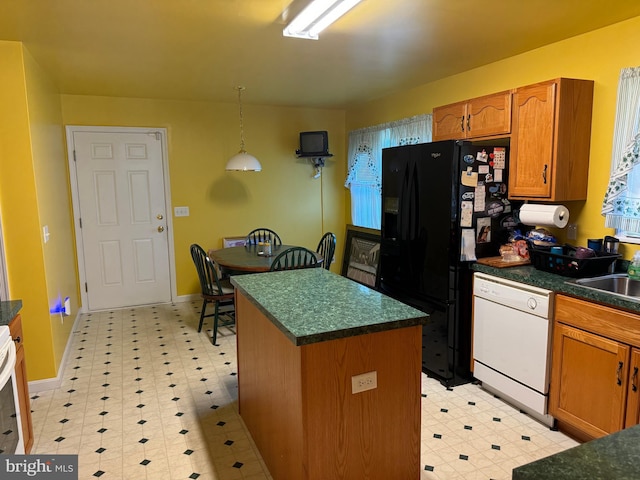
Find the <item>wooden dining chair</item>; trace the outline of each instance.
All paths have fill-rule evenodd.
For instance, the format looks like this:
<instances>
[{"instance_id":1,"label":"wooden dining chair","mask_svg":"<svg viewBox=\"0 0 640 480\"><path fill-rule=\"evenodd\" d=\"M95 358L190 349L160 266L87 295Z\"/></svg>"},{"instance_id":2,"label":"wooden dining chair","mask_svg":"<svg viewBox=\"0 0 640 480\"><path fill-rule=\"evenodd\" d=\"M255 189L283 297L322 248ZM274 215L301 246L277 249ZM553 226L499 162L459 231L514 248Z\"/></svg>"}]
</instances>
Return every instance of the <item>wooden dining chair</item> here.
<instances>
[{"instance_id":1,"label":"wooden dining chair","mask_svg":"<svg viewBox=\"0 0 640 480\"><path fill-rule=\"evenodd\" d=\"M218 326L230 326L235 324L234 295L234 289L228 280L222 280L218 277L217 270L214 263L200 246L196 244L192 244L190 248L191 255L197 271L201 288L201 295L203 301L198 329L200 333L203 326L204 318L209 317L214 317L213 326L212 343L216 345ZM226 307L232 307L229 311L224 312L225 321L220 324L220 317L224 315L219 312L221 306ZM214 313L209 314L205 314L206 308L210 302L214 305Z\"/></svg>"},{"instance_id":2,"label":"wooden dining chair","mask_svg":"<svg viewBox=\"0 0 640 480\"><path fill-rule=\"evenodd\" d=\"M271 265L270 270L275 271L288 270L304 268L311 268L320 267L321 265L318 261L314 252L303 247L290 247L276 256Z\"/></svg>"},{"instance_id":3,"label":"wooden dining chair","mask_svg":"<svg viewBox=\"0 0 640 480\"><path fill-rule=\"evenodd\" d=\"M275 231L265 228L259 228L253 230L247 235L246 240L246 245L256 245L260 242L264 242L268 240L274 246L278 246L283 244L279 236Z\"/></svg>"},{"instance_id":4,"label":"wooden dining chair","mask_svg":"<svg viewBox=\"0 0 640 480\"><path fill-rule=\"evenodd\" d=\"M336 235L331 232L326 232L322 237L317 247L316 252L320 254L323 258L323 267L329 271L335 253L336 245Z\"/></svg>"}]
</instances>

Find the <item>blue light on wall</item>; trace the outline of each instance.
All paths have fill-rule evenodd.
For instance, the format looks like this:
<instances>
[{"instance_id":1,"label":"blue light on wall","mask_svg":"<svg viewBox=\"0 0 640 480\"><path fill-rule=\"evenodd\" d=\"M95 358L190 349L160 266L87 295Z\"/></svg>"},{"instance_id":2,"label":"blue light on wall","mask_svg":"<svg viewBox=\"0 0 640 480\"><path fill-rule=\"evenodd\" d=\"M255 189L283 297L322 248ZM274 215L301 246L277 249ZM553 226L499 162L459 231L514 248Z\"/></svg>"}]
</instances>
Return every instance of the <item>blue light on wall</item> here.
<instances>
[{"instance_id":1,"label":"blue light on wall","mask_svg":"<svg viewBox=\"0 0 640 480\"><path fill-rule=\"evenodd\" d=\"M61 314L65 316L70 316L70 298L66 297L63 304L61 297L58 299L54 306L50 310L50 314Z\"/></svg>"}]
</instances>

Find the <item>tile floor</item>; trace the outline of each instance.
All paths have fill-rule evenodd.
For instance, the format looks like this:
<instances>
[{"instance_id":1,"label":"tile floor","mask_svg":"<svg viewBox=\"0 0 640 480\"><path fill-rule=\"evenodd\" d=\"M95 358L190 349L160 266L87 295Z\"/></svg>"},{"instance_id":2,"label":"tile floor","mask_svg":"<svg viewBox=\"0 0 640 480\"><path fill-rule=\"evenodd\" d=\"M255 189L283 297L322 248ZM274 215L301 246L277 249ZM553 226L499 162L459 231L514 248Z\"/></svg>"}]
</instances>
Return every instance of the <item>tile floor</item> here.
<instances>
[{"instance_id":1,"label":"tile floor","mask_svg":"<svg viewBox=\"0 0 640 480\"><path fill-rule=\"evenodd\" d=\"M218 346L211 346L210 329L197 334L200 302L186 302L173 305L159 305L81 315L73 334L71 353L60 388L31 394L35 440L32 453L53 454L79 454L79 478L150 480L177 479L225 480L267 480L272 479L237 412L235 333L223 327L218 334ZM510 479L512 468L577 445L559 432L554 432L472 384L447 389L423 374L421 479Z\"/></svg>"}]
</instances>

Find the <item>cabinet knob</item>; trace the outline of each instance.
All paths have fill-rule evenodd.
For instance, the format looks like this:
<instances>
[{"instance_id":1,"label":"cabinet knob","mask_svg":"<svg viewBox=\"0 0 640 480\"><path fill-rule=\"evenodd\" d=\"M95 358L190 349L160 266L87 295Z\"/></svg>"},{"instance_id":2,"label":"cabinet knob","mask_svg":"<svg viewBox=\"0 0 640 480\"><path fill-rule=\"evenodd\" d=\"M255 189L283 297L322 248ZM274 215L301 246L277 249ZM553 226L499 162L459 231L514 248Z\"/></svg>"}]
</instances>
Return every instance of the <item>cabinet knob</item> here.
<instances>
[{"instance_id":1,"label":"cabinet knob","mask_svg":"<svg viewBox=\"0 0 640 480\"><path fill-rule=\"evenodd\" d=\"M19 336L13 339L15 343L18 343L18 345L21 341L21 337Z\"/></svg>"}]
</instances>

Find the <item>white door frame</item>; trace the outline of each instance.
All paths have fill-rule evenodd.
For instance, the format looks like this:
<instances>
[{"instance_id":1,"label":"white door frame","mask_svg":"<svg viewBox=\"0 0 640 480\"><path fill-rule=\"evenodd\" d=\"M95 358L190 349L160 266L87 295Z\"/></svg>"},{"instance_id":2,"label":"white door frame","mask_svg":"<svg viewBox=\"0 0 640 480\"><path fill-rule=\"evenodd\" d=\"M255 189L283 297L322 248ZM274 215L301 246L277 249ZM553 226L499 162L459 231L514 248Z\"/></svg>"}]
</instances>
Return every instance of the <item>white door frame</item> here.
<instances>
[{"instance_id":1,"label":"white door frame","mask_svg":"<svg viewBox=\"0 0 640 480\"><path fill-rule=\"evenodd\" d=\"M76 253L81 295L81 312L87 312L88 298L86 287L86 275L84 257L84 248L80 223L80 211L78 185L73 146L73 133L78 132L111 133L140 133L144 134L155 133L160 135L162 150L162 170L163 168L166 219L168 231L168 246L170 279L171 303L175 302L177 295L173 229L169 171L168 164L167 137L167 128L88 126L81 126L67 125L66 132L67 150L75 232Z\"/></svg>"}]
</instances>

